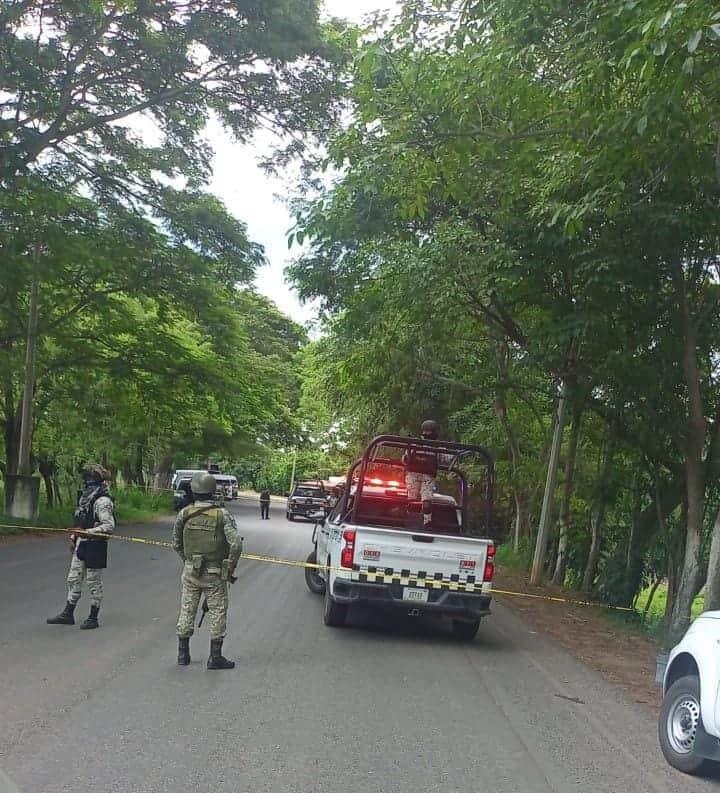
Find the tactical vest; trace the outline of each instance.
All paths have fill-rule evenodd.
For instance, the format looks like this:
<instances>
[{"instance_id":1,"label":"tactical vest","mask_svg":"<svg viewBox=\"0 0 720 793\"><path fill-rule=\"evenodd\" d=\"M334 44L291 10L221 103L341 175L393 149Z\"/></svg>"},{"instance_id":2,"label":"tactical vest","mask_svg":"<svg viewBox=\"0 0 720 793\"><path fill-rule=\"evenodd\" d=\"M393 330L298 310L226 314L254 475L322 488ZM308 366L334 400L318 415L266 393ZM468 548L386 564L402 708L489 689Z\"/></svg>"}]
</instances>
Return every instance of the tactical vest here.
<instances>
[{"instance_id":1,"label":"tactical vest","mask_svg":"<svg viewBox=\"0 0 720 793\"><path fill-rule=\"evenodd\" d=\"M438 469L438 458L436 453L422 449L411 448L405 455L406 468L408 472L423 474L436 477Z\"/></svg>"},{"instance_id":2,"label":"tactical vest","mask_svg":"<svg viewBox=\"0 0 720 793\"><path fill-rule=\"evenodd\" d=\"M186 559L200 555L205 563L215 563L219 564L229 556L230 548L224 533L224 525L225 519L221 508L213 507L188 508L189 517L186 521L183 528L183 548Z\"/></svg>"}]
</instances>

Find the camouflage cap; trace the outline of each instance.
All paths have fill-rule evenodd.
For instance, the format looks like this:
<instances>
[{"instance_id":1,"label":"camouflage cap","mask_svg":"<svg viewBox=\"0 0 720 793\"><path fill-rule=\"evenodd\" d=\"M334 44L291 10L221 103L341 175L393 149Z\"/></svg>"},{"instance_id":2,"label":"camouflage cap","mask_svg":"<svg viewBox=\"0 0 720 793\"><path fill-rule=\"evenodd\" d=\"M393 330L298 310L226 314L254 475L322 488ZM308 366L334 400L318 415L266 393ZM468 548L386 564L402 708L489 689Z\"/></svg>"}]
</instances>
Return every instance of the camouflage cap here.
<instances>
[{"instance_id":1,"label":"camouflage cap","mask_svg":"<svg viewBox=\"0 0 720 793\"><path fill-rule=\"evenodd\" d=\"M110 481L111 476L109 471L101 465L93 463L84 465L82 469L82 475L85 476L97 478L103 481Z\"/></svg>"}]
</instances>

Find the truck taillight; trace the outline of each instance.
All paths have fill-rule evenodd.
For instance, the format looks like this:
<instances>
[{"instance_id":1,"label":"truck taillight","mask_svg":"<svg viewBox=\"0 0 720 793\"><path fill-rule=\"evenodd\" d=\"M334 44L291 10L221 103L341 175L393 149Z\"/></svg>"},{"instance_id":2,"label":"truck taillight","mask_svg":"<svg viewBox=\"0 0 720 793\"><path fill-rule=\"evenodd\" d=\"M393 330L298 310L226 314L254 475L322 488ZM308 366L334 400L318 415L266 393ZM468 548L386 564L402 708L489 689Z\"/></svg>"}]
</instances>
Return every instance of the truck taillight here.
<instances>
[{"instance_id":1,"label":"truck taillight","mask_svg":"<svg viewBox=\"0 0 720 793\"><path fill-rule=\"evenodd\" d=\"M484 570L483 581L488 582L492 581L494 574L494 566L495 552L496 550L494 545L490 544L487 549L486 561Z\"/></svg>"},{"instance_id":2,"label":"truck taillight","mask_svg":"<svg viewBox=\"0 0 720 793\"><path fill-rule=\"evenodd\" d=\"M354 559L354 553L356 534L355 530L345 530L342 535L344 546L341 551L340 564L342 568L352 568Z\"/></svg>"}]
</instances>

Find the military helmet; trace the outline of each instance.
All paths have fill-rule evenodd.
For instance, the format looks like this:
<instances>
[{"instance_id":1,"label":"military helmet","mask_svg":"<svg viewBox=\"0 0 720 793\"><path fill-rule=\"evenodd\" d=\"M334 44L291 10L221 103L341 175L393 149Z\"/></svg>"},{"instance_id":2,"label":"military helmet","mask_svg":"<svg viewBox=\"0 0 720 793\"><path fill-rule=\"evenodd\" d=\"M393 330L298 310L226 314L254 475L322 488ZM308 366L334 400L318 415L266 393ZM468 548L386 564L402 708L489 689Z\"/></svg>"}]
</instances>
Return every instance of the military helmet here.
<instances>
[{"instance_id":1,"label":"military helmet","mask_svg":"<svg viewBox=\"0 0 720 793\"><path fill-rule=\"evenodd\" d=\"M421 423L420 433L422 437L429 439L436 440L439 435L439 427L436 421L432 420L426 420Z\"/></svg>"},{"instance_id":2,"label":"military helmet","mask_svg":"<svg viewBox=\"0 0 720 793\"><path fill-rule=\"evenodd\" d=\"M109 471L101 465L93 463L91 464L87 464L82 467L81 474L83 479L93 481L101 482L110 480L111 476Z\"/></svg>"},{"instance_id":3,"label":"military helmet","mask_svg":"<svg viewBox=\"0 0 720 793\"><path fill-rule=\"evenodd\" d=\"M191 483L191 490L194 495L214 495L216 491L216 478L207 472L197 472L192 476Z\"/></svg>"}]
</instances>

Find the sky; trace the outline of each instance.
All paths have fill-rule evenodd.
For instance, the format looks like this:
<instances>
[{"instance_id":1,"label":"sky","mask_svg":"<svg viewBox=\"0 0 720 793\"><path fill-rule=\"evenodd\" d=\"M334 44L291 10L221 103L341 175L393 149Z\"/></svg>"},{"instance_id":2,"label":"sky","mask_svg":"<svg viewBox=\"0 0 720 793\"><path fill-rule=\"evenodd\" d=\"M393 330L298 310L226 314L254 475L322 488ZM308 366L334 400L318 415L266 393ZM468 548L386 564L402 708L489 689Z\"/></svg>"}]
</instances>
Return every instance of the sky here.
<instances>
[{"instance_id":1,"label":"sky","mask_svg":"<svg viewBox=\"0 0 720 793\"><path fill-rule=\"evenodd\" d=\"M272 299L283 312L302 324L312 321L315 313L311 305L301 305L297 297L284 280L284 268L299 249L288 250L286 238L293 221L283 201L295 188L291 175L286 179L268 177L257 165L258 158L269 148L270 136L266 133L259 133L253 145L245 146L236 142L217 124L211 124L208 130L208 137L215 151L211 189L235 216L247 224L250 238L264 245L269 264L257 272L256 284L259 291ZM325 13L359 22L370 12L393 8L396 0L325 0Z\"/></svg>"}]
</instances>

